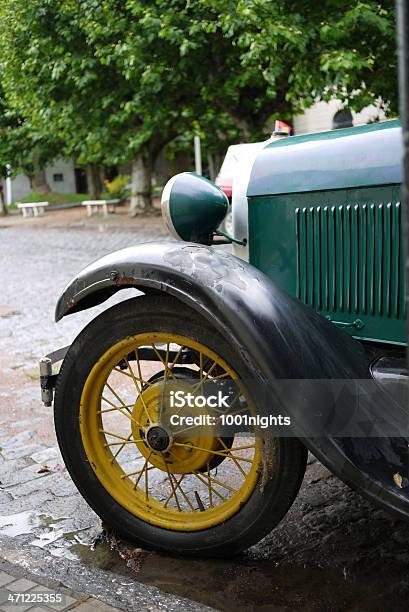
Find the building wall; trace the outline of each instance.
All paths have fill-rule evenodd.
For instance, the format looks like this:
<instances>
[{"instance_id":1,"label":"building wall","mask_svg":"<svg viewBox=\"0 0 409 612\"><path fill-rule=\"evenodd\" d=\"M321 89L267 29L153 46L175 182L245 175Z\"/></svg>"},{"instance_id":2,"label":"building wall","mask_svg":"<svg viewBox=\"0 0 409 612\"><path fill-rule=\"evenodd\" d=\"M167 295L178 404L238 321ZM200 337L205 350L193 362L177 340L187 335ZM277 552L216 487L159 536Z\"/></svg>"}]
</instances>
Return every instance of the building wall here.
<instances>
[{"instance_id":1,"label":"building wall","mask_svg":"<svg viewBox=\"0 0 409 612\"><path fill-rule=\"evenodd\" d=\"M48 183L52 191L67 193L75 193L76 191L75 179L74 164L73 160L65 160L61 159L54 162L54 163L46 168L46 175ZM63 181L57 180L61 178L62 174Z\"/></svg>"},{"instance_id":2,"label":"building wall","mask_svg":"<svg viewBox=\"0 0 409 612\"><path fill-rule=\"evenodd\" d=\"M342 110L342 105L338 100L334 100L328 103L326 102L318 102L310 108L300 115L294 116L293 120L294 130L295 134L309 133L330 130L333 128L333 118L337 111ZM378 118L381 120L385 118L384 113L377 107L372 105L367 107L358 113L352 112L354 126L355 125L365 124Z\"/></svg>"},{"instance_id":3,"label":"building wall","mask_svg":"<svg viewBox=\"0 0 409 612\"><path fill-rule=\"evenodd\" d=\"M52 191L66 193L76 193L74 165L72 160L62 160L57 160L51 165L46 168L46 174L47 180ZM17 202L21 199L27 197L32 191L29 178L24 174L20 174L11 180L12 192L12 201ZM6 193L6 188L5 181L2 182L4 193Z\"/></svg>"},{"instance_id":4,"label":"building wall","mask_svg":"<svg viewBox=\"0 0 409 612\"><path fill-rule=\"evenodd\" d=\"M18 201L31 193L30 181L26 175L20 174L15 177L11 182L11 196L13 202ZM6 189L4 185L4 191Z\"/></svg>"}]
</instances>

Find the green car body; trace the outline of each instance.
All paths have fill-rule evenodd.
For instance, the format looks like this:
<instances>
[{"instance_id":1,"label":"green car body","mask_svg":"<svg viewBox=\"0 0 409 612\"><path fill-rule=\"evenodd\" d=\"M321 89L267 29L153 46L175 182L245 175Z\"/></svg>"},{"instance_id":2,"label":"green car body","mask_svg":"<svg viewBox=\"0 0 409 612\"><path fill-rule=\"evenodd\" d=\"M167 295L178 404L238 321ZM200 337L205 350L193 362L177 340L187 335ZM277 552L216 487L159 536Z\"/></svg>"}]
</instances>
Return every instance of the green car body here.
<instances>
[{"instance_id":1,"label":"green car body","mask_svg":"<svg viewBox=\"0 0 409 612\"><path fill-rule=\"evenodd\" d=\"M260 152L254 163L247 191L248 207L249 261L286 290L359 339L392 344L406 345L404 248L400 194L401 170L401 131L398 120L383 123L291 138L272 143Z\"/></svg>"}]
</instances>

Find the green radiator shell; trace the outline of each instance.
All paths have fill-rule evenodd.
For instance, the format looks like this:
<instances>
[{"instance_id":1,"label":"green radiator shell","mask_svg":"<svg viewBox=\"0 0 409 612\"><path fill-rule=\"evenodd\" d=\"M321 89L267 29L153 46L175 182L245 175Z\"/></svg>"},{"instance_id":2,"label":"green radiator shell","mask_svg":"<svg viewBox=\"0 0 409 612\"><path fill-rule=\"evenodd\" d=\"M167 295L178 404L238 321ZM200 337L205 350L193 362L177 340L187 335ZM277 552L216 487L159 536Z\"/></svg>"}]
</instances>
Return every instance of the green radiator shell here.
<instances>
[{"instance_id":1,"label":"green radiator shell","mask_svg":"<svg viewBox=\"0 0 409 612\"><path fill-rule=\"evenodd\" d=\"M250 262L289 292L340 326L355 325L351 327L345 327L345 331L360 339L393 344L406 344L404 249L399 185L382 185L377 187L261 196L249 198L249 244Z\"/></svg>"}]
</instances>

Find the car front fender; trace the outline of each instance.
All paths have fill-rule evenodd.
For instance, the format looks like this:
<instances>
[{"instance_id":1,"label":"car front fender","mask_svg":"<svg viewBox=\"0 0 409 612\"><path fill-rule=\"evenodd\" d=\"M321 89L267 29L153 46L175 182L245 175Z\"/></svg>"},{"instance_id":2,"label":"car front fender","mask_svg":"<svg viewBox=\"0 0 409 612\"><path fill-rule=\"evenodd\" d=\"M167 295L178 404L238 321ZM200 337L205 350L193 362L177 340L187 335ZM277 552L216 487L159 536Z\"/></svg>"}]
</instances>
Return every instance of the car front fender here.
<instances>
[{"instance_id":1,"label":"car front fender","mask_svg":"<svg viewBox=\"0 0 409 612\"><path fill-rule=\"evenodd\" d=\"M262 383L279 379L316 380L366 380L370 377L367 357L361 345L311 309L282 290L261 272L247 263L224 251L191 243L165 242L153 242L127 248L105 256L87 267L71 281L59 299L56 309L56 321L67 315L101 303L122 288L134 287L144 293L163 292L175 297L205 318L226 338L247 363L251 363L254 378ZM403 437L359 437L303 436L303 442L327 467L352 487L403 517L409 518L409 488L399 488L394 484L393 475L407 468L407 442ZM302 420L307 421L314 408L312 395L308 401L296 401L292 411L303 411ZM374 420L378 412L384 414L386 404L384 394L379 390L377 405L374 409ZM399 424L402 417L400 409L395 407L394 420Z\"/></svg>"}]
</instances>

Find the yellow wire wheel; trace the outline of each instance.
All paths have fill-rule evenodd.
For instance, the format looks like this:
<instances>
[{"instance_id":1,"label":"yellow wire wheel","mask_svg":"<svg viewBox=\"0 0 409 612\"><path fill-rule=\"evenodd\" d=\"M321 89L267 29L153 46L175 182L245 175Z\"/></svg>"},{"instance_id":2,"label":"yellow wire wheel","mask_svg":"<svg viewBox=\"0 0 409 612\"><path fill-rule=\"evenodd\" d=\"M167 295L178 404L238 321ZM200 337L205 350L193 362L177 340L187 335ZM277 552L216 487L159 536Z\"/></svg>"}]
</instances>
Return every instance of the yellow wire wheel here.
<instances>
[{"instance_id":1,"label":"yellow wire wheel","mask_svg":"<svg viewBox=\"0 0 409 612\"><path fill-rule=\"evenodd\" d=\"M221 356L202 343L182 335L168 332L144 332L120 339L104 352L89 372L82 390L80 405L80 434L87 459L100 483L112 498L135 517L151 525L173 531L199 531L219 525L239 512L255 490L259 478L261 461L261 439L257 436L237 435L228 442L210 428L181 431L176 437L171 430L163 425L161 417L167 384L183 384L183 375L198 379L198 386L205 381L228 379L236 382L242 395L246 394L237 374ZM199 356L198 365L185 367L181 359L186 349ZM158 361L152 362L142 356L147 348L155 353Z\"/></svg>"},{"instance_id":2,"label":"yellow wire wheel","mask_svg":"<svg viewBox=\"0 0 409 612\"><path fill-rule=\"evenodd\" d=\"M63 362L57 380L54 404L55 429L62 455L70 476L89 505L116 534L142 547L186 555L217 556L223 557L238 553L260 540L281 521L297 494L305 471L307 453L303 444L293 437L277 437L268 444L259 430L249 431L244 423L235 423L232 434L212 423L193 427L186 421L176 424L168 418L167 409L182 416L200 414L206 416L210 413L228 416L266 415L270 408L264 399L258 399L255 377L258 365L244 358L234 339L220 333L212 324L171 296L155 294L125 300L105 310L89 323L73 342ZM195 406L173 405L171 390L193 391ZM209 399L219 391L229 399L212 408ZM205 405L200 406L196 401L201 396L205 396Z\"/></svg>"}]
</instances>

